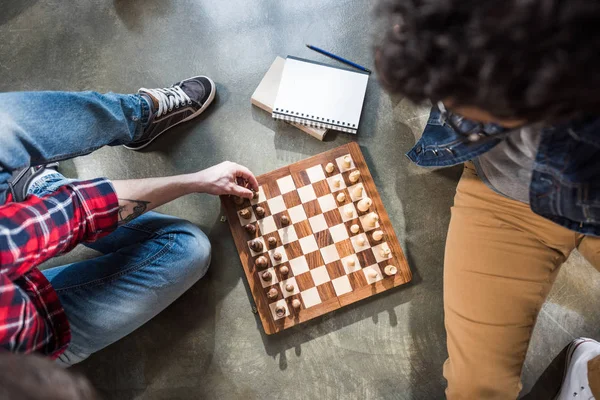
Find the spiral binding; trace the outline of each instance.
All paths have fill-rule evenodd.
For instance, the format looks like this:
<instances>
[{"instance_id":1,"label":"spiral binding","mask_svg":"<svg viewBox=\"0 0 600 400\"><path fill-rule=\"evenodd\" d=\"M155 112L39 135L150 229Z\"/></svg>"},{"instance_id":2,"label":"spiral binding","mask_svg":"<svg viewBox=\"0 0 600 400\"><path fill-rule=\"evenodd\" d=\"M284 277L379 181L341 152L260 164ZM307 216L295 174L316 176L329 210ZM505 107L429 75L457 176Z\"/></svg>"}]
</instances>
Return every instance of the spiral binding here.
<instances>
[{"instance_id":1,"label":"spiral binding","mask_svg":"<svg viewBox=\"0 0 600 400\"><path fill-rule=\"evenodd\" d=\"M276 112L272 112L272 116L274 119L289 122L291 122L314 128L331 129L344 132L352 133L356 133L357 129L354 125L350 126L349 124L345 126L344 123L342 125L323 121L316 121L296 116L292 116Z\"/></svg>"}]
</instances>

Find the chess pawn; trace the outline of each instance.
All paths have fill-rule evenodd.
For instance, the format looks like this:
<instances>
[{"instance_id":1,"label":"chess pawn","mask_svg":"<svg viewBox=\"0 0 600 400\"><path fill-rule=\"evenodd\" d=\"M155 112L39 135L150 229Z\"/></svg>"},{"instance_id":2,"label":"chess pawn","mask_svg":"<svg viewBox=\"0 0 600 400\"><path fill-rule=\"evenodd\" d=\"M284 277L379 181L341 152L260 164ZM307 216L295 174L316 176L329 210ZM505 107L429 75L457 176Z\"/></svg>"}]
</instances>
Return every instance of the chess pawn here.
<instances>
[{"instance_id":1,"label":"chess pawn","mask_svg":"<svg viewBox=\"0 0 600 400\"><path fill-rule=\"evenodd\" d=\"M363 246L366 244L366 238L365 240L364 236L359 236L358 238L357 236L356 243L357 245L362 247Z\"/></svg>"},{"instance_id":2,"label":"chess pawn","mask_svg":"<svg viewBox=\"0 0 600 400\"><path fill-rule=\"evenodd\" d=\"M334 169L334 164L330 162L326 165L325 169L326 171L326 172L330 174L333 173Z\"/></svg>"},{"instance_id":3,"label":"chess pawn","mask_svg":"<svg viewBox=\"0 0 600 400\"><path fill-rule=\"evenodd\" d=\"M346 197L346 195L342 192L340 192L337 196L336 198L339 203L343 203L345 201Z\"/></svg>"},{"instance_id":4,"label":"chess pawn","mask_svg":"<svg viewBox=\"0 0 600 400\"><path fill-rule=\"evenodd\" d=\"M279 268L280 273L284 276L287 276L289 272L289 268L288 267L284 265Z\"/></svg>"},{"instance_id":5,"label":"chess pawn","mask_svg":"<svg viewBox=\"0 0 600 400\"><path fill-rule=\"evenodd\" d=\"M343 166L346 168L350 168L351 166L352 161L351 157L347 155L343 157Z\"/></svg>"},{"instance_id":6,"label":"chess pawn","mask_svg":"<svg viewBox=\"0 0 600 400\"><path fill-rule=\"evenodd\" d=\"M262 279L265 281L271 281L272 277L272 273L270 271L266 271L262 273Z\"/></svg>"},{"instance_id":7,"label":"chess pawn","mask_svg":"<svg viewBox=\"0 0 600 400\"><path fill-rule=\"evenodd\" d=\"M259 239L255 239L250 242L250 248L255 252L259 252L263 250L263 244Z\"/></svg>"},{"instance_id":8,"label":"chess pawn","mask_svg":"<svg viewBox=\"0 0 600 400\"><path fill-rule=\"evenodd\" d=\"M372 236L373 240L378 241L382 240L384 233L383 235L383 231L379 230L377 230L373 232Z\"/></svg>"},{"instance_id":9,"label":"chess pawn","mask_svg":"<svg viewBox=\"0 0 600 400\"><path fill-rule=\"evenodd\" d=\"M339 178L334 178L333 183L336 188L342 187L341 186L341 179Z\"/></svg>"},{"instance_id":10,"label":"chess pawn","mask_svg":"<svg viewBox=\"0 0 600 400\"><path fill-rule=\"evenodd\" d=\"M289 217L288 217L285 215L284 214L281 218L281 222L282 226L288 226L290 223Z\"/></svg>"},{"instance_id":11,"label":"chess pawn","mask_svg":"<svg viewBox=\"0 0 600 400\"><path fill-rule=\"evenodd\" d=\"M391 255L391 249L390 251L389 247L386 246L381 248L380 253L381 256L387 258Z\"/></svg>"},{"instance_id":12,"label":"chess pawn","mask_svg":"<svg viewBox=\"0 0 600 400\"><path fill-rule=\"evenodd\" d=\"M360 228L358 224L353 224L352 226L351 224L350 231L354 234L358 233Z\"/></svg>"},{"instance_id":13,"label":"chess pawn","mask_svg":"<svg viewBox=\"0 0 600 400\"><path fill-rule=\"evenodd\" d=\"M346 216L346 217L351 218L354 216L354 209L351 205L344 207L344 212Z\"/></svg>"},{"instance_id":14,"label":"chess pawn","mask_svg":"<svg viewBox=\"0 0 600 400\"><path fill-rule=\"evenodd\" d=\"M355 265L355 260L351 258L352 259L348 259L346 263L348 267L354 267Z\"/></svg>"},{"instance_id":15,"label":"chess pawn","mask_svg":"<svg viewBox=\"0 0 600 400\"><path fill-rule=\"evenodd\" d=\"M260 207L256 207L255 212L258 218L263 218L265 214L265 212L264 208L259 206Z\"/></svg>"},{"instance_id":16,"label":"chess pawn","mask_svg":"<svg viewBox=\"0 0 600 400\"><path fill-rule=\"evenodd\" d=\"M285 288L287 292L293 292L294 290L294 285L290 283L286 284Z\"/></svg>"},{"instance_id":17,"label":"chess pawn","mask_svg":"<svg viewBox=\"0 0 600 400\"><path fill-rule=\"evenodd\" d=\"M256 231L256 227L252 224L248 224L244 226L244 228L249 234L253 235Z\"/></svg>"},{"instance_id":18,"label":"chess pawn","mask_svg":"<svg viewBox=\"0 0 600 400\"><path fill-rule=\"evenodd\" d=\"M370 198L366 197L362 199L357 203L357 208L362 212L364 212L368 211L372 204L372 200Z\"/></svg>"},{"instance_id":19,"label":"chess pawn","mask_svg":"<svg viewBox=\"0 0 600 400\"><path fill-rule=\"evenodd\" d=\"M360 171L356 170L349 174L348 178L351 183L355 183L359 180L360 176Z\"/></svg>"},{"instance_id":20,"label":"chess pawn","mask_svg":"<svg viewBox=\"0 0 600 400\"><path fill-rule=\"evenodd\" d=\"M367 273L368 277L372 279L376 279L378 276L377 270L369 269Z\"/></svg>"},{"instance_id":21,"label":"chess pawn","mask_svg":"<svg viewBox=\"0 0 600 400\"><path fill-rule=\"evenodd\" d=\"M276 247L277 243L277 239L274 237L269 237L268 240L268 244L270 248L272 248Z\"/></svg>"},{"instance_id":22,"label":"chess pawn","mask_svg":"<svg viewBox=\"0 0 600 400\"><path fill-rule=\"evenodd\" d=\"M282 254L280 252L277 252L273 253L273 259L276 261L281 261L282 259Z\"/></svg>"},{"instance_id":23,"label":"chess pawn","mask_svg":"<svg viewBox=\"0 0 600 400\"><path fill-rule=\"evenodd\" d=\"M355 198L359 198L363 196L363 190L364 190L363 186L358 186L353 189L353 194Z\"/></svg>"},{"instance_id":24,"label":"chess pawn","mask_svg":"<svg viewBox=\"0 0 600 400\"><path fill-rule=\"evenodd\" d=\"M397 272L397 267L396 267L393 265L387 265L384 269L385 274L389 276L395 275Z\"/></svg>"},{"instance_id":25,"label":"chess pawn","mask_svg":"<svg viewBox=\"0 0 600 400\"><path fill-rule=\"evenodd\" d=\"M253 195L252 199L255 200L257 200L259 195L259 193L255 191L253 191Z\"/></svg>"},{"instance_id":26,"label":"chess pawn","mask_svg":"<svg viewBox=\"0 0 600 400\"><path fill-rule=\"evenodd\" d=\"M255 264L257 268L262 269L266 268L268 265L268 261L266 257L262 256L261 256L256 259Z\"/></svg>"},{"instance_id":27,"label":"chess pawn","mask_svg":"<svg viewBox=\"0 0 600 400\"><path fill-rule=\"evenodd\" d=\"M301 307L301 303L299 299L296 299L292 300L292 307L297 310L299 310Z\"/></svg>"}]
</instances>

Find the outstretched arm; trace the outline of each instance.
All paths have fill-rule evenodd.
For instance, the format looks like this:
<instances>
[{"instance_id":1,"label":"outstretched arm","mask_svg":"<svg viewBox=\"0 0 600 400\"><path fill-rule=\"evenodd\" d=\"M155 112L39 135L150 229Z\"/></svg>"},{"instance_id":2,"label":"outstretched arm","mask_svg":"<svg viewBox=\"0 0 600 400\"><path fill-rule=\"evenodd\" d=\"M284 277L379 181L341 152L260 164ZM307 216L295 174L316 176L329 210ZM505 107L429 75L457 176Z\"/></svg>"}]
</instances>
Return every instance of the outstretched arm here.
<instances>
[{"instance_id":1,"label":"outstretched arm","mask_svg":"<svg viewBox=\"0 0 600 400\"><path fill-rule=\"evenodd\" d=\"M132 220L146 212L187 194L194 193L206 193L216 195L230 194L248 198L252 198L252 192L249 188L258 191L258 184L255 177L247 168L231 162L224 162L210 168L195 173L166 177L116 181L112 182L119 200L118 223L123 224ZM248 188L244 187L247 182Z\"/></svg>"}]
</instances>

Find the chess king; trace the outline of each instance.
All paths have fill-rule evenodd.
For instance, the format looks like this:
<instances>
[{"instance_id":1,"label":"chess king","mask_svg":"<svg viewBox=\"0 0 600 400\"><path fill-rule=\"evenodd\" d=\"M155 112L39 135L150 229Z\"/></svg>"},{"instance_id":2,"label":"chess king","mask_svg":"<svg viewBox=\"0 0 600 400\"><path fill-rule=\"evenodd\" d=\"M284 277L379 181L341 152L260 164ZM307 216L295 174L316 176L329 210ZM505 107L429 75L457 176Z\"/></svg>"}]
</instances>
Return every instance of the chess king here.
<instances>
[{"instance_id":1,"label":"chess king","mask_svg":"<svg viewBox=\"0 0 600 400\"><path fill-rule=\"evenodd\" d=\"M442 371L448 383L446 394L449 399L516 399L521 388L520 377L535 321L560 267L575 248L596 268L600 270L600 116L600 23L600 2L584 0L476 1L450 0L383 0L380 9L383 31L374 53L379 82L391 93L397 93L417 103L427 101L433 104L426 127L415 146L406 154L415 164L426 167L444 167L464 163L464 170L458 186L448 232L444 262L444 311L448 356ZM570 366L583 365L580 375L569 373L557 398L600 398L600 388L588 385L587 362L599 354L600 345L588 340L574 352Z\"/></svg>"}]
</instances>

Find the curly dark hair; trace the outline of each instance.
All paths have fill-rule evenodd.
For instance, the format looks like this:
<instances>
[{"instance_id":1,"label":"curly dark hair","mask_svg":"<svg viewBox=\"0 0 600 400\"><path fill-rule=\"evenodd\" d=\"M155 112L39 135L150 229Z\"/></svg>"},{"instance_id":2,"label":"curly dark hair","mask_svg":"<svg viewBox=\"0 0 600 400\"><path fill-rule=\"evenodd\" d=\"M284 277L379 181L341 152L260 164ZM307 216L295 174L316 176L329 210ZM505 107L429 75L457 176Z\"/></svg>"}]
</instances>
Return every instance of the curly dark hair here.
<instances>
[{"instance_id":1,"label":"curly dark hair","mask_svg":"<svg viewBox=\"0 0 600 400\"><path fill-rule=\"evenodd\" d=\"M499 118L534 121L562 119L583 113L597 114L600 107L600 0L381 0L377 11L383 24L381 41L375 48L376 66L383 86L390 92L401 93L417 103L429 98L433 102L450 99L454 105L473 106L486 111Z\"/></svg>"}]
</instances>

